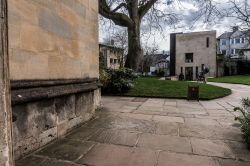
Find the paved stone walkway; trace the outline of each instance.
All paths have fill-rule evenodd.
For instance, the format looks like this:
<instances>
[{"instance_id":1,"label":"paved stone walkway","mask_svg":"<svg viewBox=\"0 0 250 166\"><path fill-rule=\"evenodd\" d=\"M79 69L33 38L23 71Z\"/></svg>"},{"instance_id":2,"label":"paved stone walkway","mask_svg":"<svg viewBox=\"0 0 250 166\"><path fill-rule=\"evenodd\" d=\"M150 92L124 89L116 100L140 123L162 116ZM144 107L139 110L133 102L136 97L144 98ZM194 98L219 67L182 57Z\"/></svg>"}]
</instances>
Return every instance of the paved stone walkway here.
<instances>
[{"instance_id":1,"label":"paved stone walkway","mask_svg":"<svg viewBox=\"0 0 250 166\"><path fill-rule=\"evenodd\" d=\"M72 132L63 139L49 145L43 149L32 154L24 159L17 162L16 166L75 166L79 165L98 166L250 166L250 152L242 142L239 124L234 121L234 114L225 110L232 110L234 106L238 106L240 97L250 96L250 86L223 84L211 83L233 89L233 94L224 98L211 101L201 101L199 102L182 100L168 99L135 98L119 97L102 97L103 108L98 111L96 118Z\"/></svg>"}]
</instances>

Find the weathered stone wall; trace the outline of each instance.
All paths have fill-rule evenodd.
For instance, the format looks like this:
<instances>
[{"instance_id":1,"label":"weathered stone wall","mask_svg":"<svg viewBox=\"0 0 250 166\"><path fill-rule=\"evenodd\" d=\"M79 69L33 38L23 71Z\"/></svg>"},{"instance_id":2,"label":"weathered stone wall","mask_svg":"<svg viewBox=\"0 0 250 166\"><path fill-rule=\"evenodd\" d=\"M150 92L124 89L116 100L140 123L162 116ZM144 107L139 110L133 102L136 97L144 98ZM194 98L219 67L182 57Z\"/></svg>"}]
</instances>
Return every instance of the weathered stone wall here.
<instances>
[{"instance_id":1,"label":"weathered stone wall","mask_svg":"<svg viewBox=\"0 0 250 166\"><path fill-rule=\"evenodd\" d=\"M9 28L9 36L10 68L10 75L12 80L37 79L77 78L92 77L98 77L98 59L98 4L98 0L8 0Z\"/></svg>"},{"instance_id":2,"label":"weathered stone wall","mask_svg":"<svg viewBox=\"0 0 250 166\"><path fill-rule=\"evenodd\" d=\"M100 92L98 83L99 71L98 22L98 0L8 0L9 32L9 47L10 77L12 81L12 93L13 125L14 148L15 160L57 138L62 136L74 127L85 122L93 117L96 108L100 101Z\"/></svg>"},{"instance_id":3,"label":"weathered stone wall","mask_svg":"<svg viewBox=\"0 0 250 166\"><path fill-rule=\"evenodd\" d=\"M216 31L206 31L204 32L198 32L179 34L176 35L176 75L179 75L181 72L181 67L183 67L183 73L185 76L185 67L193 67L193 79L196 79L195 70L197 66L200 73L203 64L209 67L210 71L207 76L214 77L216 76ZM185 53L193 53L193 63L186 63L185 60ZM209 39L209 46L208 48L206 42L208 37Z\"/></svg>"},{"instance_id":4,"label":"weathered stone wall","mask_svg":"<svg viewBox=\"0 0 250 166\"><path fill-rule=\"evenodd\" d=\"M13 130L14 146L15 158L17 159L30 152L41 147L54 140L61 137L73 128L91 119L95 113L96 105L100 102L99 91L97 88L97 90L85 93L81 93L39 101L26 103L13 106Z\"/></svg>"}]
</instances>

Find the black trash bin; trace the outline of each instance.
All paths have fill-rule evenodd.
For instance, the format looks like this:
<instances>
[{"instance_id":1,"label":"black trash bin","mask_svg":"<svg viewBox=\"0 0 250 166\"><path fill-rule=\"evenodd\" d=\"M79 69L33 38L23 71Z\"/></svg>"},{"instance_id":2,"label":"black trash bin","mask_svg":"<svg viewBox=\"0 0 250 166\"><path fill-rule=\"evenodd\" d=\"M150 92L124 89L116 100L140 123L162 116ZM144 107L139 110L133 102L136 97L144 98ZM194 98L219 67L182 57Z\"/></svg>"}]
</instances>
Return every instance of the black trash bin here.
<instances>
[{"instance_id":1,"label":"black trash bin","mask_svg":"<svg viewBox=\"0 0 250 166\"><path fill-rule=\"evenodd\" d=\"M188 89L187 100L195 100L199 101L199 86L190 86L189 84Z\"/></svg>"}]
</instances>

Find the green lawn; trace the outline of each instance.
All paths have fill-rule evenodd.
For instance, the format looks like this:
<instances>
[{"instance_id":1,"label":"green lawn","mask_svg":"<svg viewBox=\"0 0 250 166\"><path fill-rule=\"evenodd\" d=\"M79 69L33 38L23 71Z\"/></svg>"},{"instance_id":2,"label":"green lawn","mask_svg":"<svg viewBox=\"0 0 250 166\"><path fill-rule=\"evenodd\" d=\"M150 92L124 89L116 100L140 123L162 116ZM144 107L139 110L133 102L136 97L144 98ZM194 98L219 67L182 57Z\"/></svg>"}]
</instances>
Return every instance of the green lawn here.
<instances>
[{"instance_id":1,"label":"green lawn","mask_svg":"<svg viewBox=\"0 0 250 166\"><path fill-rule=\"evenodd\" d=\"M200 99L203 100L208 100L217 98L225 96L230 95L232 90L219 87L206 84L201 84L182 81L172 81L166 80L162 81L157 79L159 78L141 77L143 78L139 78L134 81L134 88L133 88L128 92L122 95L128 96L147 97L153 97L174 98L186 98L187 96L187 91L188 85L199 85L200 87Z\"/></svg>"},{"instance_id":2,"label":"green lawn","mask_svg":"<svg viewBox=\"0 0 250 166\"><path fill-rule=\"evenodd\" d=\"M208 81L213 82L229 83L237 84L241 84L250 85L250 75L238 75L236 76L229 76L214 78L209 78Z\"/></svg>"}]
</instances>

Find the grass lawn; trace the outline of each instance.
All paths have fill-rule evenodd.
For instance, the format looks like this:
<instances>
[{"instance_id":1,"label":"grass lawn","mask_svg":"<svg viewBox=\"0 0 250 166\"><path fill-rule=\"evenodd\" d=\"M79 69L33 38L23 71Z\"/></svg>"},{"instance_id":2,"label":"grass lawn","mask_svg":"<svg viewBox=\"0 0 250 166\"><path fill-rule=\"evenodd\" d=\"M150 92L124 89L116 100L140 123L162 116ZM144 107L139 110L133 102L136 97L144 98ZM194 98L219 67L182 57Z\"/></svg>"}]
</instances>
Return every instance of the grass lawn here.
<instances>
[{"instance_id":1,"label":"grass lawn","mask_svg":"<svg viewBox=\"0 0 250 166\"><path fill-rule=\"evenodd\" d=\"M232 90L219 87L206 84L192 83L194 82L176 81L162 80L158 80L158 78L147 77L143 77L136 79L134 82L134 88L133 88L128 92L122 95L127 96L148 97L153 97L174 98L186 98L187 96L187 91L188 85L199 85L200 87L200 99L203 100L208 100L217 98L225 96L230 95Z\"/></svg>"},{"instance_id":2,"label":"grass lawn","mask_svg":"<svg viewBox=\"0 0 250 166\"><path fill-rule=\"evenodd\" d=\"M238 75L234 76L229 76L214 78L209 78L208 81L213 82L229 83L238 84L250 85L250 75Z\"/></svg>"}]
</instances>

